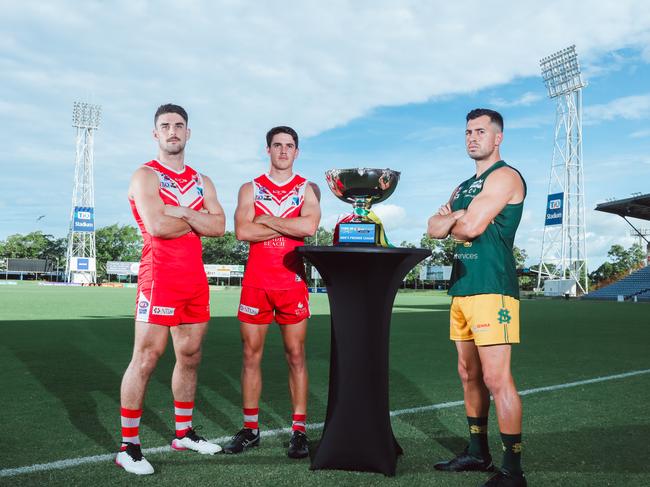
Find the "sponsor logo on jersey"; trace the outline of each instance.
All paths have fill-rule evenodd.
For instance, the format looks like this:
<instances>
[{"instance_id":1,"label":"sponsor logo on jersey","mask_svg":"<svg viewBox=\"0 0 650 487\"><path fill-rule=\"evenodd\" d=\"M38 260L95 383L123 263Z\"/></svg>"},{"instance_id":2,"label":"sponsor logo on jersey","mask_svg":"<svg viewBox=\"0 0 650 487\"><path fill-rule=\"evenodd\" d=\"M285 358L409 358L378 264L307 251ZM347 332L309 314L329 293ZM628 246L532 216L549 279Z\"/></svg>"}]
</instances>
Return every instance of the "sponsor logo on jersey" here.
<instances>
[{"instance_id":1,"label":"sponsor logo on jersey","mask_svg":"<svg viewBox=\"0 0 650 487\"><path fill-rule=\"evenodd\" d=\"M270 201L272 200L272 196L268 192L263 186L258 186L258 190L256 195L255 196L255 200L258 201Z\"/></svg>"},{"instance_id":2,"label":"sponsor logo on jersey","mask_svg":"<svg viewBox=\"0 0 650 487\"><path fill-rule=\"evenodd\" d=\"M295 277L295 282L301 282L302 280L301 276L298 274L296 274Z\"/></svg>"},{"instance_id":3,"label":"sponsor logo on jersey","mask_svg":"<svg viewBox=\"0 0 650 487\"><path fill-rule=\"evenodd\" d=\"M268 240L264 241L264 247L284 248L286 245L286 238L284 237L275 237L275 238Z\"/></svg>"},{"instance_id":4,"label":"sponsor logo on jersey","mask_svg":"<svg viewBox=\"0 0 650 487\"><path fill-rule=\"evenodd\" d=\"M153 306L152 309L152 313L153 315L166 316L173 316L175 311L174 307Z\"/></svg>"},{"instance_id":5,"label":"sponsor logo on jersey","mask_svg":"<svg viewBox=\"0 0 650 487\"><path fill-rule=\"evenodd\" d=\"M259 314L259 309L254 307L249 306L242 304L240 304L239 309L240 312L246 314L254 316L258 314Z\"/></svg>"},{"instance_id":6,"label":"sponsor logo on jersey","mask_svg":"<svg viewBox=\"0 0 650 487\"><path fill-rule=\"evenodd\" d=\"M473 327L475 332L483 332L488 331L486 330L490 328L490 324L488 323L480 323L482 324L478 324Z\"/></svg>"},{"instance_id":7,"label":"sponsor logo on jersey","mask_svg":"<svg viewBox=\"0 0 650 487\"><path fill-rule=\"evenodd\" d=\"M455 253L454 255L454 259L461 260L476 260L479 258L477 253Z\"/></svg>"}]
</instances>

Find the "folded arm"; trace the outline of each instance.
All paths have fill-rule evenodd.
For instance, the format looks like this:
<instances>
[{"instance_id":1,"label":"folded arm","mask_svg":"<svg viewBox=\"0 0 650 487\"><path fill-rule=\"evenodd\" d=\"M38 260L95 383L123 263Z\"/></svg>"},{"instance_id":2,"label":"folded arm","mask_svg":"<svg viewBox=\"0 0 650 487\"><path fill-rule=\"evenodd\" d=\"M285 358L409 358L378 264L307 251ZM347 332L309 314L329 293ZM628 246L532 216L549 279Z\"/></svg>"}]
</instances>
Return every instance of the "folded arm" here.
<instances>
[{"instance_id":1,"label":"folded arm","mask_svg":"<svg viewBox=\"0 0 650 487\"><path fill-rule=\"evenodd\" d=\"M240 189L238 197L238 204L235 213L234 221L235 225L235 231L237 239L242 241L257 242L262 241L281 236L280 233L264 225L253 222L255 217L253 183L250 182L243 185Z\"/></svg>"},{"instance_id":2,"label":"folded arm","mask_svg":"<svg viewBox=\"0 0 650 487\"><path fill-rule=\"evenodd\" d=\"M194 232L200 235L205 236L216 237L223 236L225 231L225 215L222 207L218 200L216 190L211 180L207 176L202 175L204 186L204 191L203 210L198 211L185 207L167 205L165 208L165 213L170 216L180 218L189 224Z\"/></svg>"},{"instance_id":3,"label":"folded arm","mask_svg":"<svg viewBox=\"0 0 650 487\"><path fill-rule=\"evenodd\" d=\"M303 207L302 205L300 216L295 218L282 218L264 214L254 218L254 222L265 226L283 235L298 238L303 238L312 236L316 233L320 220L321 215L320 206L320 191L317 185L313 183L308 183L305 191Z\"/></svg>"},{"instance_id":4,"label":"folded arm","mask_svg":"<svg viewBox=\"0 0 650 487\"><path fill-rule=\"evenodd\" d=\"M166 239L176 238L189 233L192 229L190 225L179 217L170 216L165 214L165 206L159 194L159 179L155 172L146 167L142 167L135 171L132 177L129 188L129 198L133 200L146 230L151 236Z\"/></svg>"},{"instance_id":5,"label":"folded arm","mask_svg":"<svg viewBox=\"0 0 650 487\"><path fill-rule=\"evenodd\" d=\"M437 213L429 218L428 223L427 232L428 236L437 239L443 239L448 237L453 227L456 223L464 214L466 210L451 211L451 202L458 189L457 187L452 194L448 202L440 207Z\"/></svg>"},{"instance_id":6,"label":"folded arm","mask_svg":"<svg viewBox=\"0 0 650 487\"><path fill-rule=\"evenodd\" d=\"M509 168L501 168L496 170L486 179L482 190L472 201L463 216L459 218L451 230L452 237L460 241L470 241L481 235L507 204L522 202L524 195L523 183L520 176L513 170Z\"/></svg>"}]
</instances>

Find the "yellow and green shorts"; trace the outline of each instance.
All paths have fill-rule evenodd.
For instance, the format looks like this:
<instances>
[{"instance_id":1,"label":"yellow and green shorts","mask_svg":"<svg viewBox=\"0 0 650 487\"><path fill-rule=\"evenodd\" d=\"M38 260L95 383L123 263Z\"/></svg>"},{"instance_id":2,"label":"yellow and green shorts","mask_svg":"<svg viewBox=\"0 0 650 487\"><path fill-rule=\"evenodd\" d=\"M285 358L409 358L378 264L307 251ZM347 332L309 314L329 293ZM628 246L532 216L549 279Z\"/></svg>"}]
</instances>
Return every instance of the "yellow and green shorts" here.
<instances>
[{"instance_id":1,"label":"yellow and green shorts","mask_svg":"<svg viewBox=\"0 0 650 487\"><path fill-rule=\"evenodd\" d=\"M481 294L468 296L453 296L450 313L450 339L454 341L466 341L473 340L477 346L515 343L519 343L519 300L509 296L498 294Z\"/></svg>"}]
</instances>

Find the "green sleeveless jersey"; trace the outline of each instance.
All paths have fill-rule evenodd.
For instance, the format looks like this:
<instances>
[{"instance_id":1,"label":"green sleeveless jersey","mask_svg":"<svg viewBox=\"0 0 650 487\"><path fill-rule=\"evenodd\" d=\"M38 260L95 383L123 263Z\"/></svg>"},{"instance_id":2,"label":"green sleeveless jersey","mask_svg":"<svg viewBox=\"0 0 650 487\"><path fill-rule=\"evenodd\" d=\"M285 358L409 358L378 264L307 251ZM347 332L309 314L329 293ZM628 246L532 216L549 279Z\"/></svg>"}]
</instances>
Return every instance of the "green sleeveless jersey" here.
<instances>
[{"instance_id":1,"label":"green sleeveless jersey","mask_svg":"<svg viewBox=\"0 0 650 487\"><path fill-rule=\"evenodd\" d=\"M523 207L523 202L516 204L507 204L489 225L483 233L471 242L456 243L449 293L453 296L464 296L482 294L501 294L519 298L519 289L513 252L515 234L521 219ZM482 191L485 180L495 170L508 165L503 161L498 161L478 177L474 176L462 183L454 195L451 206L453 211L467 208L476 196ZM526 184L520 173L524 187L524 198L526 193Z\"/></svg>"}]
</instances>

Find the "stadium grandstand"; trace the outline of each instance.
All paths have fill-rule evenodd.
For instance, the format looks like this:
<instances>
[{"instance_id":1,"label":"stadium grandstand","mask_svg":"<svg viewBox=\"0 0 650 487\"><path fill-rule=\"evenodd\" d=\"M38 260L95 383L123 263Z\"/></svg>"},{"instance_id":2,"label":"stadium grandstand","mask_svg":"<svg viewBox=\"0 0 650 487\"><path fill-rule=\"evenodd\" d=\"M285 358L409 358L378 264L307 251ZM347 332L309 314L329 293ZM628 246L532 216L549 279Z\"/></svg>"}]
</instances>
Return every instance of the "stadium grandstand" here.
<instances>
[{"instance_id":1,"label":"stadium grandstand","mask_svg":"<svg viewBox=\"0 0 650 487\"><path fill-rule=\"evenodd\" d=\"M583 298L586 299L611 300L627 300L650 301L650 243L643 232L631 223L628 218L650 221L650 194L637 194L630 198L605 202L597 205L595 210L619 215L633 228L638 236L645 241L647 245L645 267L635 271L624 278L590 293Z\"/></svg>"}]
</instances>

